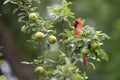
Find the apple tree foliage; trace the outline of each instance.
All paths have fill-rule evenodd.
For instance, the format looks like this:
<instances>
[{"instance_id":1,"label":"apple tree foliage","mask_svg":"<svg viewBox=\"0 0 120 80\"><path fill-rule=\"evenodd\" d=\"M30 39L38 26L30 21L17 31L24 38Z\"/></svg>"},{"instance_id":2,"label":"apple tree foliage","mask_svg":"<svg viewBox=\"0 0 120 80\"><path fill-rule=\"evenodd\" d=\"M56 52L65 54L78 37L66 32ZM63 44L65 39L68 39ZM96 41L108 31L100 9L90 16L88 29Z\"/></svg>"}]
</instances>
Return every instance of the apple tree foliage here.
<instances>
[{"instance_id":1,"label":"apple tree foliage","mask_svg":"<svg viewBox=\"0 0 120 80\"><path fill-rule=\"evenodd\" d=\"M103 41L110 38L109 36L101 31L97 31L94 27L88 25L84 25L85 21L84 19L78 18L75 19L75 13L71 12L70 8L68 6L72 4L72 2L69 2L65 0L62 0L60 5L52 6L47 7L48 11L51 13L50 16L46 17L42 17L38 11L38 7L32 4L35 3L41 5L40 0L5 0L4 5L7 5L7 3L11 3L18 6L13 10L14 15L16 13L19 15L18 22L24 24L21 28L21 32L26 34L30 34L31 36L29 40L26 41L33 43L33 47L38 48L40 52L40 53L37 59L35 59L31 62L23 62L21 63L28 64L32 64L36 65L36 67L34 71L37 76L38 80L85 80L89 78L88 75L90 74L86 74L86 71L83 71L81 67L79 67L79 65L83 65L82 67L91 67L95 70L95 66L93 62L94 61L101 62L99 61L104 60L108 61L108 56L102 46L104 45ZM64 50L59 50L60 54L58 54L58 60L54 61L54 60L48 58L47 56L49 53L49 49L50 45L52 45L58 41L60 45L61 43ZM58 27L55 25L60 22L64 25L60 27L63 28L63 32L60 33L59 36L56 37L56 30L52 28ZM71 21L71 19L74 19L74 21Z\"/></svg>"}]
</instances>

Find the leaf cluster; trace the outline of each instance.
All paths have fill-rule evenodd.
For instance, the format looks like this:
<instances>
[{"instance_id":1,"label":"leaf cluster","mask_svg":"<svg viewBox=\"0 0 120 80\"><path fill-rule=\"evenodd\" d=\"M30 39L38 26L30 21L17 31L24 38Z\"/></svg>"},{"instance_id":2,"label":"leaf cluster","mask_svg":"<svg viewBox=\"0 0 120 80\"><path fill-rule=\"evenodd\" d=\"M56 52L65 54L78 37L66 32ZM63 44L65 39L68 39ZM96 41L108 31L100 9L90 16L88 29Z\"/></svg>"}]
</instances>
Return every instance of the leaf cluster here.
<instances>
[{"instance_id":1,"label":"leaf cluster","mask_svg":"<svg viewBox=\"0 0 120 80\"><path fill-rule=\"evenodd\" d=\"M67 7L73 3L71 2L67 2L66 0L62 0L62 4L60 5L52 6L48 7L48 9L50 12L50 14L51 18L55 20L56 21L65 21L69 18L74 18L74 14L75 13L71 12L71 10Z\"/></svg>"},{"instance_id":2,"label":"leaf cluster","mask_svg":"<svg viewBox=\"0 0 120 80\"><path fill-rule=\"evenodd\" d=\"M72 4L72 2L67 2L66 0L62 0L61 5L53 6L48 7L49 12L50 10L51 15L49 18L45 18L45 19L41 16L37 10L37 7L33 6L33 3L36 2L40 5L40 1L38 0L7 0L3 3L5 4L9 3L16 4L18 7L13 10L13 13L17 13L18 11L18 22L22 22L24 27L24 31L28 31L26 32L30 35L30 39L27 41L33 43L33 47L37 48L40 52L39 56L31 62L23 62L21 63L28 64L33 64L37 66L41 66L44 70L45 71L41 74L42 73L36 73L36 76L37 74L39 80L85 80L88 78L85 72L81 70L82 69L78 67L78 65L80 62L84 65L83 67L88 66L86 67L91 67L95 70L95 66L93 62L91 61L96 61L107 60L108 62L108 56L107 54L102 47L105 39L109 39L110 37L106 34L101 31L96 31L94 27L89 26L85 26L82 28L77 28L79 32L79 35L75 36L73 34L73 27L70 21L70 18L74 18L74 14L70 9L68 6ZM68 25L70 29L66 28L64 28L63 32L59 34L59 37L62 37L59 41L65 49L66 50L60 50L59 49L60 53L58 56L58 60L54 61L54 60L48 58L47 56L49 53L49 49L52 44L49 43L48 38L50 35L54 35L56 34L56 30L52 29L54 28L56 23L58 23L59 22L66 22ZM34 36L36 32L41 32L44 34L44 38L40 40L41 39L35 39L35 36ZM31 20L29 16L31 14L29 13L34 13L36 18L35 20ZM85 20L83 19L80 24L84 24ZM82 50L84 47L85 49L83 50ZM87 50L88 51L84 50L87 49Z\"/></svg>"}]
</instances>

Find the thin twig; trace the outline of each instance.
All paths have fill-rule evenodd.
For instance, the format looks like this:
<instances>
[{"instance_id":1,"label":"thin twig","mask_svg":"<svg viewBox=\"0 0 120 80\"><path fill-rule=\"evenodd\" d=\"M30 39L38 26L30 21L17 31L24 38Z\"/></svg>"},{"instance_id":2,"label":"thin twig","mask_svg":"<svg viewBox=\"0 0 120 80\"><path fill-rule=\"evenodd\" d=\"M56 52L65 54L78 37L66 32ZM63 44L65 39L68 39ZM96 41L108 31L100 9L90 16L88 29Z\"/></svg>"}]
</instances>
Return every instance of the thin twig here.
<instances>
[{"instance_id":1,"label":"thin twig","mask_svg":"<svg viewBox=\"0 0 120 80\"><path fill-rule=\"evenodd\" d=\"M66 43L64 46L65 53L67 54L68 57L67 45ZM65 28L64 25L65 24L64 21L62 21L63 25L62 24L63 32Z\"/></svg>"},{"instance_id":2,"label":"thin twig","mask_svg":"<svg viewBox=\"0 0 120 80\"><path fill-rule=\"evenodd\" d=\"M39 46L40 44L39 48L40 46L40 54L42 54L43 59L42 60L43 65L44 63L44 57L45 59L44 52L42 42L43 41L39 41Z\"/></svg>"}]
</instances>

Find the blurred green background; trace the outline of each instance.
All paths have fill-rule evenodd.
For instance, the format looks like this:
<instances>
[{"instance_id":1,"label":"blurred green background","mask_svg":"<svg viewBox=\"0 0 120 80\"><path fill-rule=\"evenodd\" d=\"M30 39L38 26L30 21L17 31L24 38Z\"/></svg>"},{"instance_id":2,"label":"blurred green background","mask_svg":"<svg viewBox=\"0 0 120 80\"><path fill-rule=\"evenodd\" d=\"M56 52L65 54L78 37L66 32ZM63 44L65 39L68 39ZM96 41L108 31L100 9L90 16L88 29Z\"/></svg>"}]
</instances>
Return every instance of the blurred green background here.
<instances>
[{"instance_id":1,"label":"blurred green background","mask_svg":"<svg viewBox=\"0 0 120 80\"><path fill-rule=\"evenodd\" d=\"M112 37L110 40L106 40L105 43L104 47L109 56L109 62L102 61L101 63L95 63L96 65L96 70L88 70L89 80L120 80L120 68L119 70L120 64L120 52L119 54L120 50L120 29L120 0L68 0L70 1L74 2L73 3L70 7L72 11L73 12L75 13L75 17L77 18L80 17L84 19L86 19L86 25L90 24L90 25L95 27L97 30L101 30L106 33ZM18 17L16 16L18 15L13 15L12 12L12 10L17 6L9 4L3 6L2 4L4 0L0 0L0 13L2 13L2 15L0 17L0 21L4 23L7 27L9 31L14 38L17 44L17 45L23 53L21 54L25 57L22 58L25 60L31 60L37 56L38 53L39 52L34 49L33 48L31 43L26 42L27 37L20 32L20 27L23 25L17 22ZM41 0L41 4L39 6L38 4L40 14L44 17L47 15L47 8L45 7L55 4L60 3L60 0ZM18 37L19 35L19 39Z\"/></svg>"}]
</instances>

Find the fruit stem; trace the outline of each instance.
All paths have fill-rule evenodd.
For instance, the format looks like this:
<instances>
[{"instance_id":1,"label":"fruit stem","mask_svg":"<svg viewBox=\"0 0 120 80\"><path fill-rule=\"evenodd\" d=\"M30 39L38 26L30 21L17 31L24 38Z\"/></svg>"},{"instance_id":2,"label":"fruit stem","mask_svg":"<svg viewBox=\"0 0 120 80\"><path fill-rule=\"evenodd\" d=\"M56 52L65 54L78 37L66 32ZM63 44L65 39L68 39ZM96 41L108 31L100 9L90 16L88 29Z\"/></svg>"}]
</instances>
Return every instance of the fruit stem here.
<instances>
[{"instance_id":1,"label":"fruit stem","mask_svg":"<svg viewBox=\"0 0 120 80\"><path fill-rule=\"evenodd\" d=\"M42 43L42 41L39 41L39 46L40 44L39 48L40 46L40 53L42 57L42 62L44 65L44 60L45 56L44 55L44 51Z\"/></svg>"}]
</instances>

